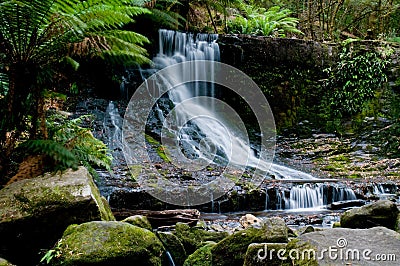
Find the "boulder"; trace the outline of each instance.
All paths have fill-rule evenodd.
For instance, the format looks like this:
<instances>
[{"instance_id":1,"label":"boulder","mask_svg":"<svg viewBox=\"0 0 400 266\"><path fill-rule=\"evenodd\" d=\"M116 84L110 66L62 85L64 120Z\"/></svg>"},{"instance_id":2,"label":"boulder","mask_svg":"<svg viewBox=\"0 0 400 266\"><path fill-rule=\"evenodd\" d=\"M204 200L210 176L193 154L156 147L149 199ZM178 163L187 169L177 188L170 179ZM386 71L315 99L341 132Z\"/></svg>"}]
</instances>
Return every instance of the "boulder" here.
<instances>
[{"instance_id":1,"label":"boulder","mask_svg":"<svg viewBox=\"0 0 400 266\"><path fill-rule=\"evenodd\" d=\"M163 244L164 246L167 250L171 254L176 265L183 265L183 264L187 257L186 251L182 243L177 236L173 234L170 232L157 232L157 235L160 240Z\"/></svg>"},{"instance_id":2,"label":"boulder","mask_svg":"<svg viewBox=\"0 0 400 266\"><path fill-rule=\"evenodd\" d=\"M262 222L262 220L258 218L251 214L247 214L243 216L239 219L240 224L245 228L248 228L250 226L261 226Z\"/></svg>"},{"instance_id":3,"label":"boulder","mask_svg":"<svg viewBox=\"0 0 400 266\"><path fill-rule=\"evenodd\" d=\"M77 225L73 225L69 226L56 246L55 251L57 255L51 261L51 265L75 266L94 265L98 266L115 265L162 265L165 250L162 244L154 233L150 231L124 222L108 221L94 221Z\"/></svg>"},{"instance_id":4,"label":"boulder","mask_svg":"<svg viewBox=\"0 0 400 266\"><path fill-rule=\"evenodd\" d=\"M152 227L150 223L147 218L147 217L140 215L133 215L135 216L130 216L121 221L124 222L126 222L133 225L146 229L151 231L152 229Z\"/></svg>"},{"instance_id":5,"label":"boulder","mask_svg":"<svg viewBox=\"0 0 400 266\"><path fill-rule=\"evenodd\" d=\"M313 256L317 249L308 243L302 243L295 239L286 244L287 243L256 243L250 244L246 253L245 259L244 266L275 266L273 265L280 266L305 265L311 266L318 265L316 258Z\"/></svg>"},{"instance_id":6,"label":"boulder","mask_svg":"<svg viewBox=\"0 0 400 266\"><path fill-rule=\"evenodd\" d=\"M198 249L192 254L187 258L183 265L184 266L212 266L212 254L211 250L216 244L212 242L211 242Z\"/></svg>"},{"instance_id":7,"label":"boulder","mask_svg":"<svg viewBox=\"0 0 400 266\"><path fill-rule=\"evenodd\" d=\"M341 227L348 228L369 228L377 226L383 226L395 230L397 225L397 219L399 212L399 210L394 202L387 200L382 200L369 204L359 208L349 210L343 213L340 220Z\"/></svg>"},{"instance_id":8,"label":"boulder","mask_svg":"<svg viewBox=\"0 0 400 266\"><path fill-rule=\"evenodd\" d=\"M40 259L39 250L50 248L61 236L64 231L70 224L79 223L95 220L113 220L114 218L108 205L100 195L99 190L95 185L91 176L83 166L76 171L68 170L62 173L52 174L46 174L42 176L13 183L0 190L0 255L18 265L36 265Z\"/></svg>"},{"instance_id":9,"label":"boulder","mask_svg":"<svg viewBox=\"0 0 400 266\"><path fill-rule=\"evenodd\" d=\"M199 248L205 245L209 241L218 242L228 236L228 232L214 232L205 230L199 227L191 227L184 223L177 223L175 227L175 234L183 244L188 256L194 252Z\"/></svg>"},{"instance_id":10,"label":"boulder","mask_svg":"<svg viewBox=\"0 0 400 266\"><path fill-rule=\"evenodd\" d=\"M398 260L400 257L400 234L394 231L384 227L376 227L368 229L359 229L337 228L313 232L301 235L298 239L302 242L306 242L317 248L316 256L320 265L398 265Z\"/></svg>"},{"instance_id":11,"label":"boulder","mask_svg":"<svg viewBox=\"0 0 400 266\"><path fill-rule=\"evenodd\" d=\"M261 228L248 227L247 229L237 232L225 238L212 248L212 261L215 266L225 265L234 266L242 266L244 262L245 256L249 245L253 243L288 243L288 228L282 218L274 217L265 220Z\"/></svg>"}]
</instances>

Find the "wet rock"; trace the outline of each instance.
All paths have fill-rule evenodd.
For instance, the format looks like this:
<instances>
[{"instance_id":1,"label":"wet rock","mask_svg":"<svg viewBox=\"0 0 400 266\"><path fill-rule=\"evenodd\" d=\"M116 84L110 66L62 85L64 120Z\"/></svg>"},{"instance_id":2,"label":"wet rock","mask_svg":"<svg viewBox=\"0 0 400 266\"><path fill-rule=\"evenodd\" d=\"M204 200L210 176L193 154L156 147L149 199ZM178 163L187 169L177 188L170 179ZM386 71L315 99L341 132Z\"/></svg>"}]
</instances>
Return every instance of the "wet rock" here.
<instances>
[{"instance_id":1,"label":"wet rock","mask_svg":"<svg viewBox=\"0 0 400 266\"><path fill-rule=\"evenodd\" d=\"M252 243L263 243L267 242L274 243L288 243L288 229L283 219L277 217L273 217L265 220L261 229L250 227L242 231L236 232L217 243L217 245L212 248L212 257L213 265L226 265L233 266L238 265L242 266L244 262L245 256L248 246Z\"/></svg>"},{"instance_id":2,"label":"wet rock","mask_svg":"<svg viewBox=\"0 0 400 266\"><path fill-rule=\"evenodd\" d=\"M278 266L282 265L283 260L278 257L278 250L286 250L287 243L253 243L249 245L245 256L245 260L243 266L264 265L274 266Z\"/></svg>"},{"instance_id":3,"label":"wet rock","mask_svg":"<svg viewBox=\"0 0 400 266\"><path fill-rule=\"evenodd\" d=\"M198 227L190 227L189 225L182 223L177 223L175 229L175 234L180 240L183 244L187 253L188 254L192 254L196 250L201 247L205 245L209 241L218 242L228 236L228 232L214 232L208 231Z\"/></svg>"},{"instance_id":4,"label":"wet rock","mask_svg":"<svg viewBox=\"0 0 400 266\"><path fill-rule=\"evenodd\" d=\"M359 229L337 228L314 232L302 235L299 238L300 242L309 243L317 248L316 257L317 255L319 265L345 265L347 263L357 265L398 265L398 261L393 260L394 256L397 260L400 256L400 234L394 231L384 227L376 227L368 229ZM385 256L386 261L378 261L377 255ZM332 252L326 252L330 250Z\"/></svg>"},{"instance_id":5,"label":"wet rock","mask_svg":"<svg viewBox=\"0 0 400 266\"><path fill-rule=\"evenodd\" d=\"M177 236L173 234L170 232L157 232L157 235L162 243L171 254L176 265L183 265L184 262L187 257L187 254L185 249L182 243Z\"/></svg>"},{"instance_id":6,"label":"wet rock","mask_svg":"<svg viewBox=\"0 0 400 266\"><path fill-rule=\"evenodd\" d=\"M64 230L71 224L97 220L113 220L114 218L109 207L102 198L89 173L83 166L76 171L68 170L61 174L47 174L39 177L16 182L0 190L0 255L19 265L33 265L41 259L38 255L40 249L48 249L60 238ZM24 255L20 256L22 249Z\"/></svg>"},{"instance_id":7,"label":"wet rock","mask_svg":"<svg viewBox=\"0 0 400 266\"><path fill-rule=\"evenodd\" d=\"M384 226L390 229L396 230L397 222L397 218L400 211L394 202L387 200L381 200L371 204L355 209L347 210L341 217L340 222L342 227L347 228L369 228L377 226Z\"/></svg>"},{"instance_id":8,"label":"wet rock","mask_svg":"<svg viewBox=\"0 0 400 266\"><path fill-rule=\"evenodd\" d=\"M190 255L184 263L183 266L212 266L212 254L211 250L216 244L212 242L198 249L192 254Z\"/></svg>"},{"instance_id":9,"label":"wet rock","mask_svg":"<svg viewBox=\"0 0 400 266\"><path fill-rule=\"evenodd\" d=\"M333 202L326 207L331 210L336 210L353 207L359 207L365 205L365 201L363 200L349 200L345 201L341 201Z\"/></svg>"},{"instance_id":10,"label":"wet rock","mask_svg":"<svg viewBox=\"0 0 400 266\"><path fill-rule=\"evenodd\" d=\"M144 265L162 265L163 257L165 250L158 238L150 231L127 223L111 221L112 222L98 221L86 223L79 225L72 225L67 228L57 246L55 251L60 255L52 260L52 265L74 266L95 265Z\"/></svg>"},{"instance_id":11,"label":"wet rock","mask_svg":"<svg viewBox=\"0 0 400 266\"><path fill-rule=\"evenodd\" d=\"M150 223L146 217L141 215L135 215L133 216L128 217L121 222L125 222L130 224L133 225L146 229L151 231L152 229L152 227Z\"/></svg>"},{"instance_id":12,"label":"wet rock","mask_svg":"<svg viewBox=\"0 0 400 266\"><path fill-rule=\"evenodd\" d=\"M288 244L280 243L254 243L249 245L246 255L244 266L256 266L260 265L277 266L308 265L319 265L314 257L308 255L310 252L316 249L307 243L300 243L296 240L291 240ZM305 256L303 258L302 253L304 251Z\"/></svg>"},{"instance_id":13,"label":"wet rock","mask_svg":"<svg viewBox=\"0 0 400 266\"><path fill-rule=\"evenodd\" d=\"M248 226L261 227L263 221L251 214L247 214L243 216L242 216L239 221L241 225L245 228L246 228L250 227Z\"/></svg>"},{"instance_id":14,"label":"wet rock","mask_svg":"<svg viewBox=\"0 0 400 266\"><path fill-rule=\"evenodd\" d=\"M305 233L315 232L315 228L311 226L307 226L301 234L307 234Z\"/></svg>"}]
</instances>

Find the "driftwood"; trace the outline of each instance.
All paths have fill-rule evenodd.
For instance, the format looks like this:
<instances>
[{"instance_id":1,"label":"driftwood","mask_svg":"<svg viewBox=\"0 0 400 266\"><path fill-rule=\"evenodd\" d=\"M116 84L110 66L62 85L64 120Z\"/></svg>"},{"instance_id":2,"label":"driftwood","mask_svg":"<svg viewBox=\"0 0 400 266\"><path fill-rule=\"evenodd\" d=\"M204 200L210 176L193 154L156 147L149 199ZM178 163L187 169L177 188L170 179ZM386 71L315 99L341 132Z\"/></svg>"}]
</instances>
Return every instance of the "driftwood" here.
<instances>
[{"instance_id":1,"label":"driftwood","mask_svg":"<svg viewBox=\"0 0 400 266\"><path fill-rule=\"evenodd\" d=\"M113 209L113 214L117 220L121 220L134 215L139 215L146 216L153 228L157 228L161 226L167 226L174 225L178 222L186 223L191 226L195 225L198 221L200 216L200 212L196 209L185 209L165 210L161 211L145 210L116 209L115 209Z\"/></svg>"}]
</instances>

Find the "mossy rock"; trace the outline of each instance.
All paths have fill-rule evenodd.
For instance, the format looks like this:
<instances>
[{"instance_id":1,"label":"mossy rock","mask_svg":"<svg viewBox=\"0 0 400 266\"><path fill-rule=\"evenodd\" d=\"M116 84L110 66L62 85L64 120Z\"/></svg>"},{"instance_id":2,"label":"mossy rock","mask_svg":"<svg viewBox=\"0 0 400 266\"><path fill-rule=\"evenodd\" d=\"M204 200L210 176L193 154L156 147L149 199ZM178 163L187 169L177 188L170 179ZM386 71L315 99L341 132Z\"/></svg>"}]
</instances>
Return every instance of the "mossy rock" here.
<instances>
[{"instance_id":1,"label":"mossy rock","mask_svg":"<svg viewBox=\"0 0 400 266\"><path fill-rule=\"evenodd\" d=\"M198 249L192 254L187 258L183 265L184 266L212 266L212 254L211 250L216 244L215 242L211 242Z\"/></svg>"},{"instance_id":2,"label":"mossy rock","mask_svg":"<svg viewBox=\"0 0 400 266\"><path fill-rule=\"evenodd\" d=\"M400 213L397 218L397 226L396 230L399 234L400 232Z\"/></svg>"},{"instance_id":3,"label":"mossy rock","mask_svg":"<svg viewBox=\"0 0 400 266\"><path fill-rule=\"evenodd\" d=\"M375 227L378 226L383 226L390 229L395 230L397 226L397 219L400 212L398 208L394 202L387 200L379 200L379 201L363 206L359 208L351 209L343 213L340 220L340 223L343 228L351 228L355 229L358 228L362 229Z\"/></svg>"},{"instance_id":4,"label":"mossy rock","mask_svg":"<svg viewBox=\"0 0 400 266\"><path fill-rule=\"evenodd\" d=\"M170 232L157 232L158 237L172 256L176 265L183 265L183 264L187 257L186 251L183 245L177 236L173 234Z\"/></svg>"},{"instance_id":5,"label":"mossy rock","mask_svg":"<svg viewBox=\"0 0 400 266\"><path fill-rule=\"evenodd\" d=\"M237 232L225 238L212 248L212 258L214 266L226 265L233 266L241 266L243 265L248 246L252 243L288 243L288 228L283 219L275 217L265 220L261 229L254 228L250 227L245 230Z\"/></svg>"},{"instance_id":6,"label":"mossy rock","mask_svg":"<svg viewBox=\"0 0 400 266\"><path fill-rule=\"evenodd\" d=\"M152 227L150 223L147 218L147 217L140 215L135 215L133 216L128 217L121 222L125 222L130 224L133 225L146 229L152 231Z\"/></svg>"},{"instance_id":7,"label":"mossy rock","mask_svg":"<svg viewBox=\"0 0 400 266\"><path fill-rule=\"evenodd\" d=\"M286 250L287 243L253 243L248 246L248 248L246 252L245 259L243 266L264 265L273 266L277 266L286 265L284 260L279 259L278 254L278 250Z\"/></svg>"},{"instance_id":8,"label":"mossy rock","mask_svg":"<svg viewBox=\"0 0 400 266\"><path fill-rule=\"evenodd\" d=\"M15 266L6 260L1 258L0 258L0 266Z\"/></svg>"},{"instance_id":9,"label":"mossy rock","mask_svg":"<svg viewBox=\"0 0 400 266\"><path fill-rule=\"evenodd\" d=\"M114 220L114 217L106 200L100 196L99 191L87 169L80 166L77 171L67 170L61 173L53 174L48 173L39 177L18 181L0 190L0 256L4 257L18 265L35 265L40 259L39 251L50 248L62 235L65 229L71 224L77 224L97 220ZM21 250L24 250L24 256L21 256Z\"/></svg>"},{"instance_id":10,"label":"mossy rock","mask_svg":"<svg viewBox=\"0 0 400 266\"><path fill-rule=\"evenodd\" d=\"M205 243L209 241L218 242L228 236L228 232L214 232L208 231L198 227L191 227L184 223L177 223L175 227L175 234L180 240L184 246L186 251L188 255L193 253L199 248L205 245Z\"/></svg>"},{"instance_id":11,"label":"mossy rock","mask_svg":"<svg viewBox=\"0 0 400 266\"><path fill-rule=\"evenodd\" d=\"M150 265L162 265L163 255L165 251L163 246L155 234L147 230L127 223L111 221L110 222L100 221L95 221L77 225L72 225L68 227L56 248L56 253L60 255L51 261L52 265L75 266L94 265L98 266L115 265Z\"/></svg>"}]
</instances>

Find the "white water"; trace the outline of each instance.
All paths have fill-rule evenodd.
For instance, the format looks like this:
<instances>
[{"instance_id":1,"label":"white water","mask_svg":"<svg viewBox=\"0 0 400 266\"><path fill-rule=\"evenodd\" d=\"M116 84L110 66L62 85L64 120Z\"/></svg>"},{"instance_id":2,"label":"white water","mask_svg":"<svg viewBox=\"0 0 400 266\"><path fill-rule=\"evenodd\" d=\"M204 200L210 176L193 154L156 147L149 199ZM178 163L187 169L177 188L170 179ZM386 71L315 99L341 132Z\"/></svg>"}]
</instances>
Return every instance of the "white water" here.
<instances>
[{"instance_id":1,"label":"white water","mask_svg":"<svg viewBox=\"0 0 400 266\"><path fill-rule=\"evenodd\" d=\"M190 100L195 97L202 96L214 97L215 93L215 88L213 84L209 85L195 83L193 84L185 84L169 91L169 97L176 106L180 104L181 108L175 110L175 123L180 126L176 135L181 143L185 142L185 147L192 153L192 157L199 158L208 161L228 161L235 165L254 167L266 172L275 179L315 179L312 175L284 166L259 160L250 146L247 137L247 133L228 123L220 113L215 112L215 101L208 101L201 99ZM218 35L197 34L196 35L166 30L159 30L159 53L153 60L156 68L161 69L171 65L190 60L205 60L220 61L220 51L217 42ZM195 80L204 80L205 70L195 66L195 69L182 69L180 73L175 73L162 82L166 84L179 84L182 75L188 74L188 70ZM205 141L200 142L192 137L193 128ZM172 131L173 124L170 129Z\"/></svg>"},{"instance_id":2,"label":"white water","mask_svg":"<svg viewBox=\"0 0 400 266\"><path fill-rule=\"evenodd\" d=\"M353 190L349 188L333 184L328 185L319 183L307 183L303 184L299 184L293 185L288 193L290 195L286 196L284 192L286 188L275 188L276 202L276 209L280 210L287 209L319 209L325 206L329 203L341 201L356 200L357 198ZM266 209L268 209L268 202L271 200L267 192L266 197ZM331 193L328 201L329 194L328 190L329 186Z\"/></svg>"}]
</instances>

